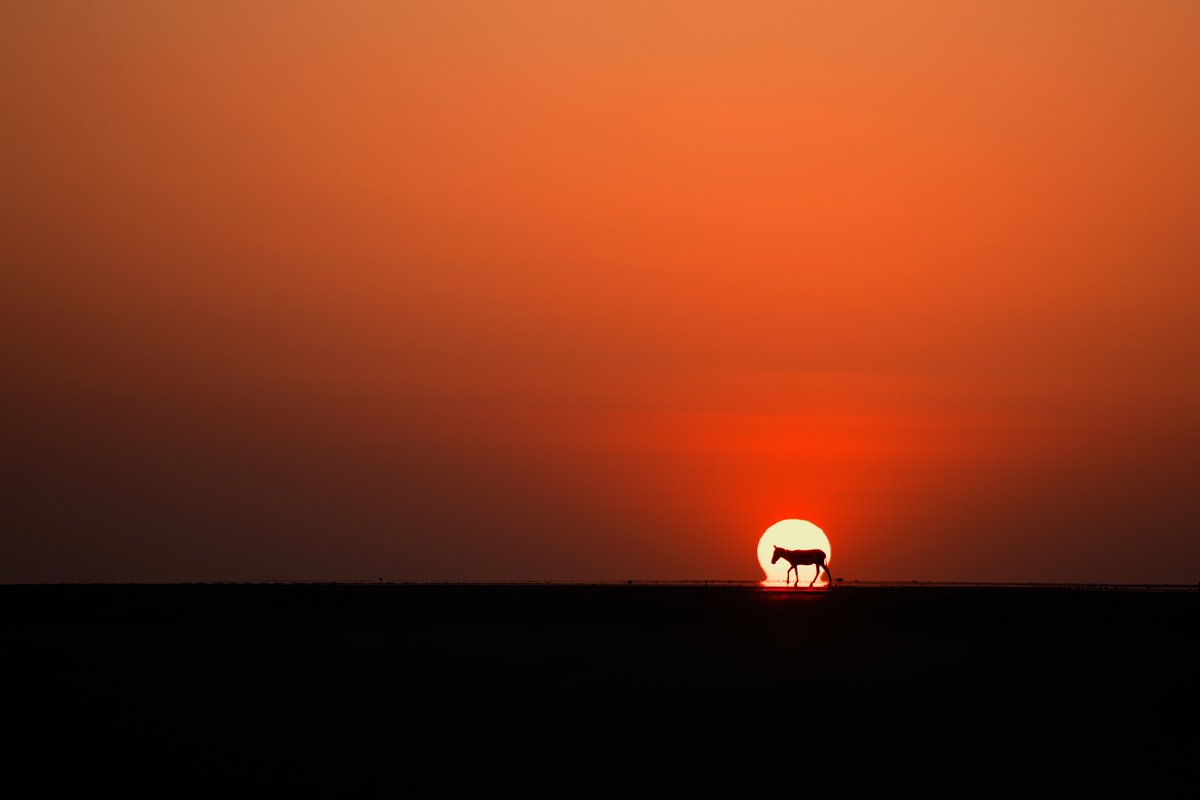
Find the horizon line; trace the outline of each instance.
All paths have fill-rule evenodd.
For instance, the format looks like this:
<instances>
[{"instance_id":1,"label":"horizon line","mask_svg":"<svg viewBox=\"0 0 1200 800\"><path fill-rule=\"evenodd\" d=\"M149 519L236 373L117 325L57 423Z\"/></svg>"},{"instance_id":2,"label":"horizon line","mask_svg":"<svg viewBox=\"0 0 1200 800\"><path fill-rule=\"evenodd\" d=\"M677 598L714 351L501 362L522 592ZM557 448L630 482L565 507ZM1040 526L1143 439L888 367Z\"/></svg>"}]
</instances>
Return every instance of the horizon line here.
<instances>
[{"instance_id":1,"label":"horizon line","mask_svg":"<svg viewBox=\"0 0 1200 800\"><path fill-rule=\"evenodd\" d=\"M758 587L770 589L826 589L830 584L814 586L787 586L782 583L765 585L761 579L711 579L694 579L520 580L368 580L306 580L298 579L252 580L69 581L17 582L0 582L0 586L15 587L54 586L381 586L584 586L609 587L632 586L703 586ZM1123 583L1098 581L957 581L912 579L904 580L839 579L832 585L885 588L921 587L1040 588L1152 589L1200 589L1200 583L1142 582Z\"/></svg>"}]
</instances>

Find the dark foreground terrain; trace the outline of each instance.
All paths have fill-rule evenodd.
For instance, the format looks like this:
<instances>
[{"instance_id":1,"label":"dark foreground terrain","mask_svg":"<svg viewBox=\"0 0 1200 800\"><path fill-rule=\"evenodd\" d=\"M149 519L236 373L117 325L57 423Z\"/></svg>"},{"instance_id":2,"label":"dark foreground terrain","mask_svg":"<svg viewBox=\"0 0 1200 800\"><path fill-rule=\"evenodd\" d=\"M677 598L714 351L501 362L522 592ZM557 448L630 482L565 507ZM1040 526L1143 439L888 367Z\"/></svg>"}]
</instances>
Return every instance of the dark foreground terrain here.
<instances>
[{"instance_id":1,"label":"dark foreground terrain","mask_svg":"<svg viewBox=\"0 0 1200 800\"><path fill-rule=\"evenodd\" d=\"M881 791L966 796L1008 793L1195 797L1200 785L1200 591L1027 587L853 586L828 591L764 590L752 586L105 585L101 586L0 586L0 634L6 737L0 786L43 794L121 790L165 796L210 794L461 795L478 791L563 796L712 793L861 796Z\"/></svg>"}]
</instances>

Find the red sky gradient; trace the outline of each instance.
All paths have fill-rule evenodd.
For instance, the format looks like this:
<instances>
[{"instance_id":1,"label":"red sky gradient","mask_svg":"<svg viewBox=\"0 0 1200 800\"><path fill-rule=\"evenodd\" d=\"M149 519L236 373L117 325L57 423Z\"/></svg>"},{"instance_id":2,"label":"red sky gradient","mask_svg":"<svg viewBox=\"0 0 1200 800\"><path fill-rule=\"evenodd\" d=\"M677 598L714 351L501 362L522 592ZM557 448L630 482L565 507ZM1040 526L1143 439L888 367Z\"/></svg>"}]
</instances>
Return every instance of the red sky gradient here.
<instances>
[{"instance_id":1,"label":"red sky gradient","mask_svg":"<svg viewBox=\"0 0 1200 800\"><path fill-rule=\"evenodd\" d=\"M6 479L1 581L758 579L758 535L776 520L798 516L822 526L835 546L834 574L849 580L1195 582L1200 576L1200 4L1175 2L883 3L702 2L46 2L9 4L0 15L0 298Z\"/></svg>"}]
</instances>

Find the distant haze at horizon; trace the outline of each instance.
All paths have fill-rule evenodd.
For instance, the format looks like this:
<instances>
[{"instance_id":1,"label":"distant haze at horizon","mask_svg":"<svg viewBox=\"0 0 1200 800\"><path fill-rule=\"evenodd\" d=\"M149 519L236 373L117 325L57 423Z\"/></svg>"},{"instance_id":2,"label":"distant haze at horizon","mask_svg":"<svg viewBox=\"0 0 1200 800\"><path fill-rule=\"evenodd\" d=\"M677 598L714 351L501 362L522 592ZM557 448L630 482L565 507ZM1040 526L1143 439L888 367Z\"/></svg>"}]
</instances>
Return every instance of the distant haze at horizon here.
<instances>
[{"instance_id":1,"label":"distant haze at horizon","mask_svg":"<svg viewBox=\"0 0 1200 800\"><path fill-rule=\"evenodd\" d=\"M1200 104L1200 4L1162 2L917 4L492 2L176 4L115 0L97 4L27 3L0 11L3 162L0 226L3 423L7 457L0 582L326 580L463 581L758 580L757 540L778 519L807 518L829 535L835 577L888 581L1186 583L1200 581Z\"/></svg>"}]
</instances>

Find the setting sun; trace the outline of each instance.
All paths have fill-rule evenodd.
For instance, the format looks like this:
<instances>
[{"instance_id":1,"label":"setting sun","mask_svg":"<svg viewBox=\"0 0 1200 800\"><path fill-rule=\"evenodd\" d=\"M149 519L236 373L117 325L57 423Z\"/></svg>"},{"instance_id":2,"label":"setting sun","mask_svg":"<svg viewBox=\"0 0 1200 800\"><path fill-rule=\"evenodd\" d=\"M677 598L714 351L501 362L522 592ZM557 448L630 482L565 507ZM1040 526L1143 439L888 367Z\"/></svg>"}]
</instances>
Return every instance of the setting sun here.
<instances>
[{"instance_id":1,"label":"setting sun","mask_svg":"<svg viewBox=\"0 0 1200 800\"><path fill-rule=\"evenodd\" d=\"M777 546L791 550L808 549L821 549L826 555L826 563L830 563L832 555L829 540L822 529L809 521L797 519L786 519L772 525L763 534L758 543L757 550L758 561L765 575L762 585L784 585L790 565L786 560L781 559L772 564L773 549ZM807 571L807 567L801 567L800 585L806 584L812 577ZM824 586L830 583L822 570L814 586Z\"/></svg>"}]
</instances>

